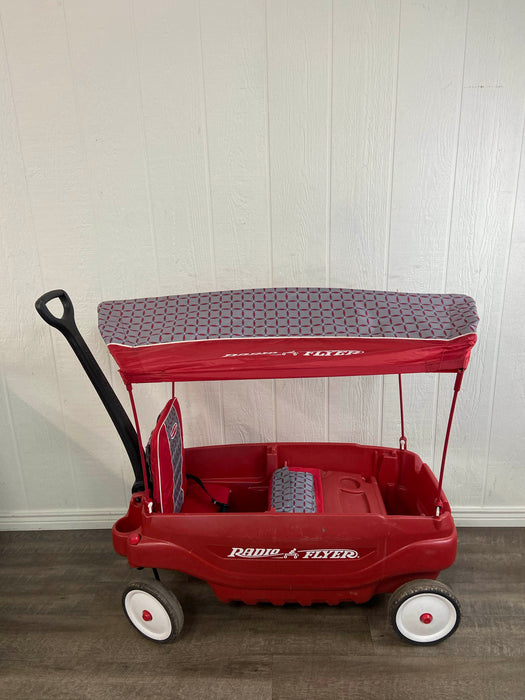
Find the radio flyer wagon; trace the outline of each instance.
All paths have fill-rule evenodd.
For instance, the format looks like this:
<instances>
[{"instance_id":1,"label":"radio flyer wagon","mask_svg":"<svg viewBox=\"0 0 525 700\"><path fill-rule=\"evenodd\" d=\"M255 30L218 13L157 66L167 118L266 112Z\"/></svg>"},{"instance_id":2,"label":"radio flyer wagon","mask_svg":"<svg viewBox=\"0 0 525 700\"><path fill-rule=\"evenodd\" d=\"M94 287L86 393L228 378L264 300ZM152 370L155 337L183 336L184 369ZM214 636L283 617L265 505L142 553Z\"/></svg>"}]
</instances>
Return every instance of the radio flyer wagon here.
<instances>
[{"instance_id":1,"label":"radio flyer wagon","mask_svg":"<svg viewBox=\"0 0 525 700\"><path fill-rule=\"evenodd\" d=\"M123 607L131 623L145 636L158 642L172 642L181 632L184 614L176 597L160 583L157 568L173 569L207 581L221 601L337 604L343 601L365 602L377 594L390 592L389 615L395 631L405 640L417 644L434 644L453 634L460 621L460 604L451 590L435 578L455 561L456 531L449 504L441 487L454 408L475 339L478 317L473 299L463 295L417 294L326 288L268 288L102 302L99 306L99 328L130 394L135 428L78 331L71 299L62 289L48 292L35 302L39 314L66 337L99 394L127 450L136 477L127 514L113 525L113 548L135 568L152 568L156 579L130 585L123 594ZM184 448L181 411L173 390L174 382L272 378L326 377L383 374L399 375L401 434L399 448L346 443L277 442ZM404 429L401 375L422 372L454 373L456 377L438 480L418 455L408 450ZM162 411L144 450L132 390L133 383L172 382L172 394ZM47 304L56 297L62 302L63 316L53 315Z\"/></svg>"}]
</instances>

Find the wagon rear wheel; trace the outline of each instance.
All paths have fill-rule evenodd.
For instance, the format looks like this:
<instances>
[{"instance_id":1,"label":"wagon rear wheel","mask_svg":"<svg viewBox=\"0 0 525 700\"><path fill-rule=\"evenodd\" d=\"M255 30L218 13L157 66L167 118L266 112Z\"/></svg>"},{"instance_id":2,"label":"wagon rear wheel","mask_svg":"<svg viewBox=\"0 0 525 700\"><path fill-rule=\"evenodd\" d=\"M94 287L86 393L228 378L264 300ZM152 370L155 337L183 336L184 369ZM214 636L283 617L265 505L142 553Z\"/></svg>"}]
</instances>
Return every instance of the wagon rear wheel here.
<instances>
[{"instance_id":1,"label":"wagon rear wheel","mask_svg":"<svg viewBox=\"0 0 525 700\"><path fill-rule=\"evenodd\" d=\"M429 645L439 643L454 633L460 623L461 613L460 603L450 588L441 582L432 580L416 580L403 585L395 591L389 602L388 615L395 631L402 639L413 644Z\"/></svg>"},{"instance_id":2,"label":"wagon rear wheel","mask_svg":"<svg viewBox=\"0 0 525 700\"><path fill-rule=\"evenodd\" d=\"M131 624L144 636L159 643L170 643L176 640L182 630L184 619L182 608L176 596L157 581L132 582L125 590L122 597L122 604L126 615Z\"/></svg>"}]
</instances>

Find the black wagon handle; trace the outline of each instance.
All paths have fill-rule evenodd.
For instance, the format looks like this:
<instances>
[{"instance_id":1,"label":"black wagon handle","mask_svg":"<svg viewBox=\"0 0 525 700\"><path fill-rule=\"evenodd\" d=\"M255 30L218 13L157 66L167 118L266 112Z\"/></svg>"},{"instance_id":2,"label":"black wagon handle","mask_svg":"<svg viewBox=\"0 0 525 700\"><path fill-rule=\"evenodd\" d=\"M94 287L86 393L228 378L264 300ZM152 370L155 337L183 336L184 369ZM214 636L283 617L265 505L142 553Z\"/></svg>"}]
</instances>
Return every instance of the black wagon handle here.
<instances>
[{"instance_id":1,"label":"black wagon handle","mask_svg":"<svg viewBox=\"0 0 525 700\"><path fill-rule=\"evenodd\" d=\"M35 301L35 308L44 321L64 334L68 333L74 333L76 329L73 304L67 292L61 289L57 289L46 292ZM58 317L53 314L48 307L48 303L54 299L59 299L62 304L63 310L62 316Z\"/></svg>"},{"instance_id":2,"label":"black wagon handle","mask_svg":"<svg viewBox=\"0 0 525 700\"><path fill-rule=\"evenodd\" d=\"M133 491L140 491L144 489L141 455L141 448L139 444L136 430L131 423L127 414L77 327L75 322L74 307L69 295L63 289L55 289L42 294L35 302L35 308L44 321L62 333L77 357L99 396L120 436L129 457L135 476ZM59 299L63 309L62 316L55 315L48 307L49 302L55 299Z\"/></svg>"}]
</instances>

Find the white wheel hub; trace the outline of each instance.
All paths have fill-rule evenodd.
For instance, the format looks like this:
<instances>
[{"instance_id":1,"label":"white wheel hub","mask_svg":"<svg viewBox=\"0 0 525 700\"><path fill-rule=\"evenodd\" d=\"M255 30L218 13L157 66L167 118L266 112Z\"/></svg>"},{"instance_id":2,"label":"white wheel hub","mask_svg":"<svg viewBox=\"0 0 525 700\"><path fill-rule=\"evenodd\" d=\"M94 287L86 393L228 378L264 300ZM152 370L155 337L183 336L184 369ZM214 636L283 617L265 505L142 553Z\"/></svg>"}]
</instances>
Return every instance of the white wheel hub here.
<instances>
[{"instance_id":1,"label":"white wheel hub","mask_svg":"<svg viewBox=\"0 0 525 700\"><path fill-rule=\"evenodd\" d=\"M422 643L428 643L435 642L447 636L453 629L457 620L457 613L453 604L444 596L432 593L422 593L410 597L401 604L396 614L396 625L403 636L412 641Z\"/></svg>"},{"instance_id":2,"label":"white wheel hub","mask_svg":"<svg viewBox=\"0 0 525 700\"><path fill-rule=\"evenodd\" d=\"M172 631L172 623L170 618L164 607L155 597L148 593L139 589L135 589L128 592L124 600L125 609L131 622L141 633L150 638L157 641L162 641L168 638Z\"/></svg>"}]
</instances>

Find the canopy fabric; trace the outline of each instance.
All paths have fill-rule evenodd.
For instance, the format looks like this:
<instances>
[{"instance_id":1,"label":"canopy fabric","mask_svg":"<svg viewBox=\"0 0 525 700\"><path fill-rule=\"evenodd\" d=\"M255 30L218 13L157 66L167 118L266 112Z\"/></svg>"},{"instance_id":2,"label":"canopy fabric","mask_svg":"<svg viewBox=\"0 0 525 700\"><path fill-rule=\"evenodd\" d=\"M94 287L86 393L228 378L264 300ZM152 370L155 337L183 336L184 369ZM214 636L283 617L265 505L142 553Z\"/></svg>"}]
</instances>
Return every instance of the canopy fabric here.
<instances>
[{"instance_id":1,"label":"canopy fabric","mask_svg":"<svg viewBox=\"0 0 525 700\"><path fill-rule=\"evenodd\" d=\"M426 372L454 372L467 367L471 349L475 343L478 318L474 301L470 297L457 294L421 294L329 288L293 288L287 287L213 292L104 302L99 305L99 329L119 367L125 382L146 382L340 376Z\"/></svg>"}]
</instances>

